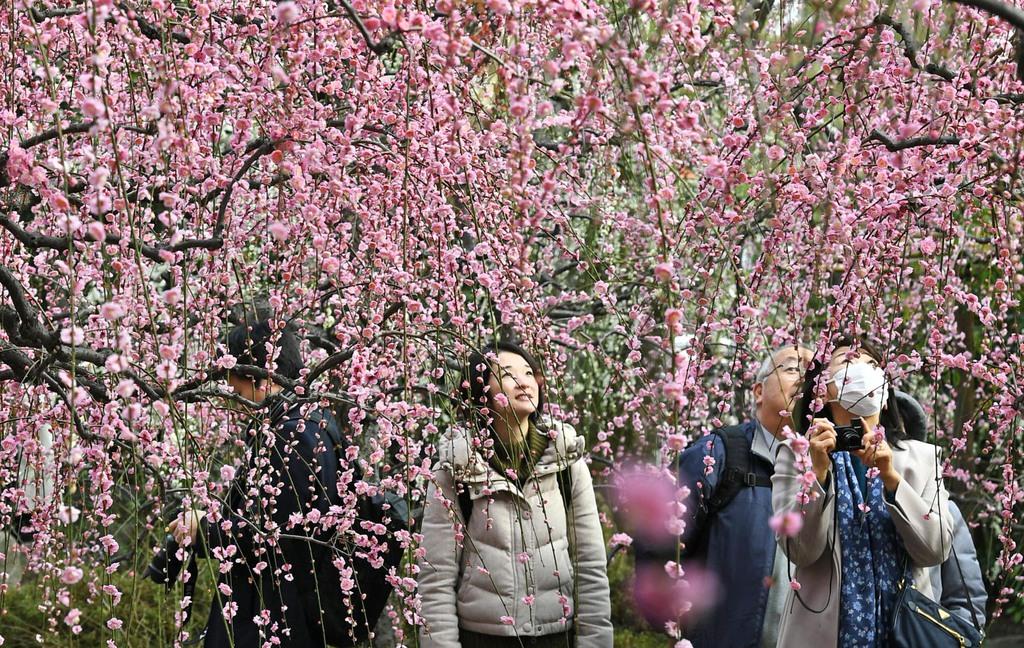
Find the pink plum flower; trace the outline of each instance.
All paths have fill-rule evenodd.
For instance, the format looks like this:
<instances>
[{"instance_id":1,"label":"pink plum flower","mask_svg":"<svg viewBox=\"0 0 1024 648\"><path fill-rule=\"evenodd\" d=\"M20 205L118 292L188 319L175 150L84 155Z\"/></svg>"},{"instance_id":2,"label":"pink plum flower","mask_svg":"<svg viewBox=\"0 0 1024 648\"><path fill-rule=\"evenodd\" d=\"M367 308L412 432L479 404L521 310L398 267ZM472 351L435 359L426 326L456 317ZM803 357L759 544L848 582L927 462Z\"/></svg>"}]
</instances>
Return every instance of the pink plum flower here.
<instances>
[{"instance_id":1,"label":"pink plum flower","mask_svg":"<svg viewBox=\"0 0 1024 648\"><path fill-rule=\"evenodd\" d=\"M797 535L803 526L803 517L798 511L789 511L788 512L777 514L770 518L769 523L772 530L777 536L786 537L793 537Z\"/></svg>"}]
</instances>

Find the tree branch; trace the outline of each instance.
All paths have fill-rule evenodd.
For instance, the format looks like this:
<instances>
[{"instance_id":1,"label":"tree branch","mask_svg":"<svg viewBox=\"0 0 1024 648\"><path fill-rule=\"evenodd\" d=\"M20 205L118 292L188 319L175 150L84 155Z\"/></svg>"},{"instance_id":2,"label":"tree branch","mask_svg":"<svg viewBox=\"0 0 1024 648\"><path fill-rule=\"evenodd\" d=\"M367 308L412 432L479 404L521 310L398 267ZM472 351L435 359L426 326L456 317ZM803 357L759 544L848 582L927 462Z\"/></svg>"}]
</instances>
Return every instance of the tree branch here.
<instances>
[{"instance_id":1,"label":"tree branch","mask_svg":"<svg viewBox=\"0 0 1024 648\"><path fill-rule=\"evenodd\" d=\"M136 22L139 28L139 32L151 40L163 42L164 38L163 32L143 17L135 10L127 6L123 3L117 3L116 7L128 17ZM178 43L187 45L191 43L191 38L186 34L179 32L170 32L170 39Z\"/></svg>"},{"instance_id":2,"label":"tree branch","mask_svg":"<svg viewBox=\"0 0 1024 648\"><path fill-rule=\"evenodd\" d=\"M22 141L20 145L24 150L66 134L79 134L88 132L95 124L94 120L86 122L80 122L70 123L67 127L53 128L38 134Z\"/></svg>"},{"instance_id":3,"label":"tree branch","mask_svg":"<svg viewBox=\"0 0 1024 648\"><path fill-rule=\"evenodd\" d=\"M956 77L955 73L945 68L929 62L922 68L918 59L918 48L909 29L902 23L895 20L890 14L880 13L872 20L872 25L879 26L888 26L899 35L902 40L905 54L914 69L922 70L951 82Z\"/></svg>"},{"instance_id":4,"label":"tree branch","mask_svg":"<svg viewBox=\"0 0 1024 648\"><path fill-rule=\"evenodd\" d=\"M872 24L878 26L887 26L891 28L901 37L904 47L904 51L912 66L916 69L921 69L920 65L917 58L918 50L916 45L906 26L901 23L894 20L890 14L881 13L876 16Z\"/></svg>"},{"instance_id":5,"label":"tree branch","mask_svg":"<svg viewBox=\"0 0 1024 648\"><path fill-rule=\"evenodd\" d=\"M865 141L866 142L875 141L881 143L885 148L891 152L896 152L912 148L924 146L938 146L959 145L960 139L955 136L927 137L916 137L903 140L895 141L877 129L872 131Z\"/></svg>"},{"instance_id":6,"label":"tree branch","mask_svg":"<svg viewBox=\"0 0 1024 648\"><path fill-rule=\"evenodd\" d=\"M75 134L87 132L91 129L95 122L89 121L87 122L78 122L69 124L67 127L53 128L21 141L20 146L23 150L67 134ZM10 183L10 179L7 173L7 162L9 158L9 150L0 152L0 187L7 187Z\"/></svg>"},{"instance_id":7,"label":"tree branch","mask_svg":"<svg viewBox=\"0 0 1024 648\"><path fill-rule=\"evenodd\" d=\"M348 0L338 0L338 1L365 41L367 48L377 55L383 54L392 50L394 42L393 38L396 32L392 32L379 41L375 42L366 27L361 18Z\"/></svg>"},{"instance_id":8,"label":"tree branch","mask_svg":"<svg viewBox=\"0 0 1024 648\"><path fill-rule=\"evenodd\" d=\"M994 15L1006 21L1018 29L1024 29L1024 11L1016 7L997 0L951 0L951 2L975 8Z\"/></svg>"},{"instance_id":9,"label":"tree branch","mask_svg":"<svg viewBox=\"0 0 1024 648\"><path fill-rule=\"evenodd\" d=\"M351 359L355 351L354 347L333 354L326 358L308 373L306 379L307 384L310 384L321 375Z\"/></svg>"},{"instance_id":10,"label":"tree branch","mask_svg":"<svg viewBox=\"0 0 1024 648\"><path fill-rule=\"evenodd\" d=\"M225 189L218 210L218 214L214 229L214 235L212 240L222 240L222 237L227 206L236 184L248 171L259 158L272 152L282 139L275 140L257 139L249 147L253 147L253 151L233 177Z\"/></svg>"},{"instance_id":11,"label":"tree branch","mask_svg":"<svg viewBox=\"0 0 1024 648\"><path fill-rule=\"evenodd\" d=\"M68 248L68 238L50 235L46 235L26 230L5 216L0 216L0 227L6 229L23 245L32 249L49 249L66 252ZM185 239L173 245L161 244L155 246L140 244L140 252L147 258L158 263L163 261L161 251L177 252L200 248L210 250L220 249L223 245L223 239L219 237L205 239ZM109 233L104 239L104 243L114 245L120 245L122 238ZM97 239L90 234L85 234L82 238L74 241L97 242Z\"/></svg>"},{"instance_id":12,"label":"tree branch","mask_svg":"<svg viewBox=\"0 0 1024 648\"><path fill-rule=\"evenodd\" d=\"M11 272L4 266L0 265L0 283L6 290L20 321L18 332L21 336L51 350L57 347L59 340L57 334L46 330L39 321L37 311L29 302L23 288Z\"/></svg>"}]
</instances>

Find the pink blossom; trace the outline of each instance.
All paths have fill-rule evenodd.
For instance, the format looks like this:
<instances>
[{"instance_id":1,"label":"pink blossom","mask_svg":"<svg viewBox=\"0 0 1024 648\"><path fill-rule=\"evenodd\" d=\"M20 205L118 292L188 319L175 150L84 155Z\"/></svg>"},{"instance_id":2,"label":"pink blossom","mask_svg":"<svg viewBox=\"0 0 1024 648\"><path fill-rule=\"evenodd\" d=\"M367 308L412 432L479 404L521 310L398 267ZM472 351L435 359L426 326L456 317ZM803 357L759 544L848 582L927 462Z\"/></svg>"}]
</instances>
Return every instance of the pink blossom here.
<instances>
[{"instance_id":1,"label":"pink blossom","mask_svg":"<svg viewBox=\"0 0 1024 648\"><path fill-rule=\"evenodd\" d=\"M514 617L505 615L500 617L500 622L504 625L514 625L515 621Z\"/></svg>"},{"instance_id":2,"label":"pink blossom","mask_svg":"<svg viewBox=\"0 0 1024 648\"><path fill-rule=\"evenodd\" d=\"M812 470L808 470L800 474L799 478L803 488L807 489L813 487L818 481L816 473Z\"/></svg>"},{"instance_id":3,"label":"pink blossom","mask_svg":"<svg viewBox=\"0 0 1024 648\"><path fill-rule=\"evenodd\" d=\"M678 579L683 577L685 573L681 565L673 561L668 561L664 566L665 571L671 578Z\"/></svg>"},{"instance_id":4,"label":"pink blossom","mask_svg":"<svg viewBox=\"0 0 1024 648\"><path fill-rule=\"evenodd\" d=\"M77 567L68 566L64 569L60 578L61 582L67 585L72 585L82 580L83 574L83 570Z\"/></svg>"},{"instance_id":5,"label":"pink blossom","mask_svg":"<svg viewBox=\"0 0 1024 648\"><path fill-rule=\"evenodd\" d=\"M791 442L791 447L794 453L800 455L807 454L809 449L809 440L803 436L795 436Z\"/></svg>"},{"instance_id":6,"label":"pink blossom","mask_svg":"<svg viewBox=\"0 0 1024 648\"><path fill-rule=\"evenodd\" d=\"M321 266L324 272L328 274L333 274L337 272L341 266L340 260L336 257L326 257L322 262Z\"/></svg>"},{"instance_id":7,"label":"pink blossom","mask_svg":"<svg viewBox=\"0 0 1024 648\"><path fill-rule=\"evenodd\" d=\"M176 363L171 360L164 360L157 364L156 370L156 374L158 378L164 381L168 381L174 379L177 375L177 371L178 371Z\"/></svg>"},{"instance_id":8,"label":"pink blossom","mask_svg":"<svg viewBox=\"0 0 1024 648\"><path fill-rule=\"evenodd\" d=\"M672 278L673 272L673 266L671 262L663 262L655 265L654 272L655 278L659 281L668 281Z\"/></svg>"},{"instance_id":9,"label":"pink blossom","mask_svg":"<svg viewBox=\"0 0 1024 648\"><path fill-rule=\"evenodd\" d=\"M275 20L280 24L285 25L289 25L296 22L301 12L296 3L290 0L286 0L283 2L279 2L275 8Z\"/></svg>"},{"instance_id":10,"label":"pink blossom","mask_svg":"<svg viewBox=\"0 0 1024 648\"><path fill-rule=\"evenodd\" d=\"M680 535L684 532L686 524L685 520L681 518L669 518L665 523L665 527L669 534L676 536Z\"/></svg>"},{"instance_id":11,"label":"pink blossom","mask_svg":"<svg viewBox=\"0 0 1024 648\"><path fill-rule=\"evenodd\" d=\"M125 316L125 311L124 306L116 302L107 302L99 307L99 313L102 318L110 321L114 321Z\"/></svg>"},{"instance_id":12,"label":"pink blossom","mask_svg":"<svg viewBox=\"0 0 1024 648\"><path fill-rule=\"evenodd\" d=\"M612 535L609 541L609 546L611 547L622 546L627 547L631 545L633 541L632 537L625 533L620 532Z\"/></svg>"},{"instance_id":13,"label":"pink blossom","mask_svg":"<svg viewBox=\"0 0 1024 648\"><path fill-rule=\"evenodd\" d=\"M288 225L279 221L275 221L269 225L269 233L278 241L284 242L289 237L290 229Z\"/></svg>"},{"instance_id":14,"label":"pink blossom","mask_svg":"<svg viewBox=\"0 0 1024 648\"><path fill-rule=\"evenodd\" d=\"M69 329L63 329L60 335L61 341L65 344L76 346L79 346L83 344L85 340L85 332L81 327L75 326Z\"/></svg>"},{"instance_id":15,"label":"pink blossom","mask_svg":"<svg viewBox=\"0 0 1024 648\"><path fill-rule=\"evenodd\" d=\"M788 512L777 514L770 518L769 524L773 532L778 536L791 538L797 536L803 525L803 517L798 511L789 511Z\"/></svg>"},{"instance_id":16,"label":"pink blossom","mask_svg":"<svg viewBox=\"0 0 1024 648\"><path fill-rule=\"evenodd\" d=\"M81 106L82 112L87 118L94 119L102 117L105 113L105 107L101 99L92 97L90 97L83 100Z\"/></svg>"},{"instance_id":17,"label":"pink blossom","mask_svg":"<svg viewBox=\"0 0 1024 648\"><path fill-rule=\"evenodd\" d=\"M169 304L173 305L179 303L181 299L182 293L181 288L176 286L164 292L163 297L164 301Z\"/></svg>"},{"instance_id":18,"label":"pink blossom","mask_svg":"<svg viewBox=\"0 0 1024 648\"><path fill-rule=\"evenodd\" d=\"M653 542L665 539L669 533L665 523L670 519L671 505L675 500L675 486L666 474L644 467L633 467L622 471L615 480L614 498L621 511L625 526L633 537L640 537Z\"/></svg>"},{"instance_id":19,"label":"pink blossom","mask_svg":"<svg viewBox=\"0 0 1024 648\"><path fill-rule=\"evenodd\" d=\"M656 626L663 626L665 622L678 620L683 614L687 620L699 619L716 605L722 593L715 575L694 565L688 565L684 578L674 578L664 569L654 565L641 565L636 568L633 583L633 591L634 603L647 621ZM674 574L679 570L673 569Z\"/></svg>"},{"instance_id":20,"label":"pink blossom","mask_svg":"<svg viewBox=\"0 0 1024 648\"><path fill-rule=\"evenodd\" d=\"M91 221L88 226L88 232L91 239L95 241L102 242L105 240L106 233L104 225L98 221Z\"/></svg>"},{"instance_id":21,"label":"pink blossom","mask_svg":"<svg viewBox=\"0 0 1024 648\"><path fill-rule=\"evenodd\" d=\"M77 522L79 519L81 511L77 507L62 505L58 508L58 520L63 524L71 524Z\"/></svg>"},{"instance_id":22,"label":"pink blossom","mask_svg":"<svg viewBox=\"0 0 1024 648\"><path fill-rule=\"evenodd\" d=\"M77 608L72 608L67 614L64 619L64 622L69 626L74 626L78 625L81 619L81 611Z\"/></svg>"}]
</instances>

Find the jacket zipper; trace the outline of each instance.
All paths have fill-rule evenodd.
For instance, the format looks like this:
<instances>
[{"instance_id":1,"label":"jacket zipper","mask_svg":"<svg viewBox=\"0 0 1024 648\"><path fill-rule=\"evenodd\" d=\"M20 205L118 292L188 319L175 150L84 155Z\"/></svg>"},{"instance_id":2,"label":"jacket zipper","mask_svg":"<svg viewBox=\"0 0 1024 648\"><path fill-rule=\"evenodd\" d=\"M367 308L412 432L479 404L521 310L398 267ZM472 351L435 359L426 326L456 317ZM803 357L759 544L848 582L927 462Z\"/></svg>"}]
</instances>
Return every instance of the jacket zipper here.
<instances>
[{"instance_id":1,"label":"jacket zipper","mask_svg":"<svg viewBox=\"0 0 1024 648\"><path fill-rule=\"evenodd\" d=\"M920 607L916 607L914 611L918 614L924 617L952 636L957 639L961 647L967 647L966 638L962 635L925 612Z\"/></svg>"}]
</instances>

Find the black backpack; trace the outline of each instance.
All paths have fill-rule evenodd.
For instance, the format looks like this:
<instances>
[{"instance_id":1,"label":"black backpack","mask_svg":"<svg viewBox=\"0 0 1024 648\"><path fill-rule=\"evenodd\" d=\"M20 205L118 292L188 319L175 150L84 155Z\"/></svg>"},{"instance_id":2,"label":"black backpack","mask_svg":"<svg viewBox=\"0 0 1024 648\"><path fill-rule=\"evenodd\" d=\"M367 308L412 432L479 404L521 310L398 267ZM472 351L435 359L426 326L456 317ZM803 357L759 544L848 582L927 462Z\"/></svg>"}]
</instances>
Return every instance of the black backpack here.
<instances>
[{"instance_id":1,"label":"black backpack","mask_svg":"<svg viewBox=\"0 0 1024 648\"><path fill-rule=\"evenodd\" d=\"M694 522L698 529L698 535L690 540L682 554L685 557L694 555L703 549L708 537L708 522L733 500L744 487L771 487L772 467L765 467L762 461L753 461L751 446L744 429L744 424L712 430L711 434L719 438L711 443L719 442L724 444L725 456L725 464L717 484L710 497L705 497L704 492L708 487L707 481L702 479L703 490L698 496L698 503ZM705 439L699 443L708 443Z\"/></svg>"}]
</instances>

